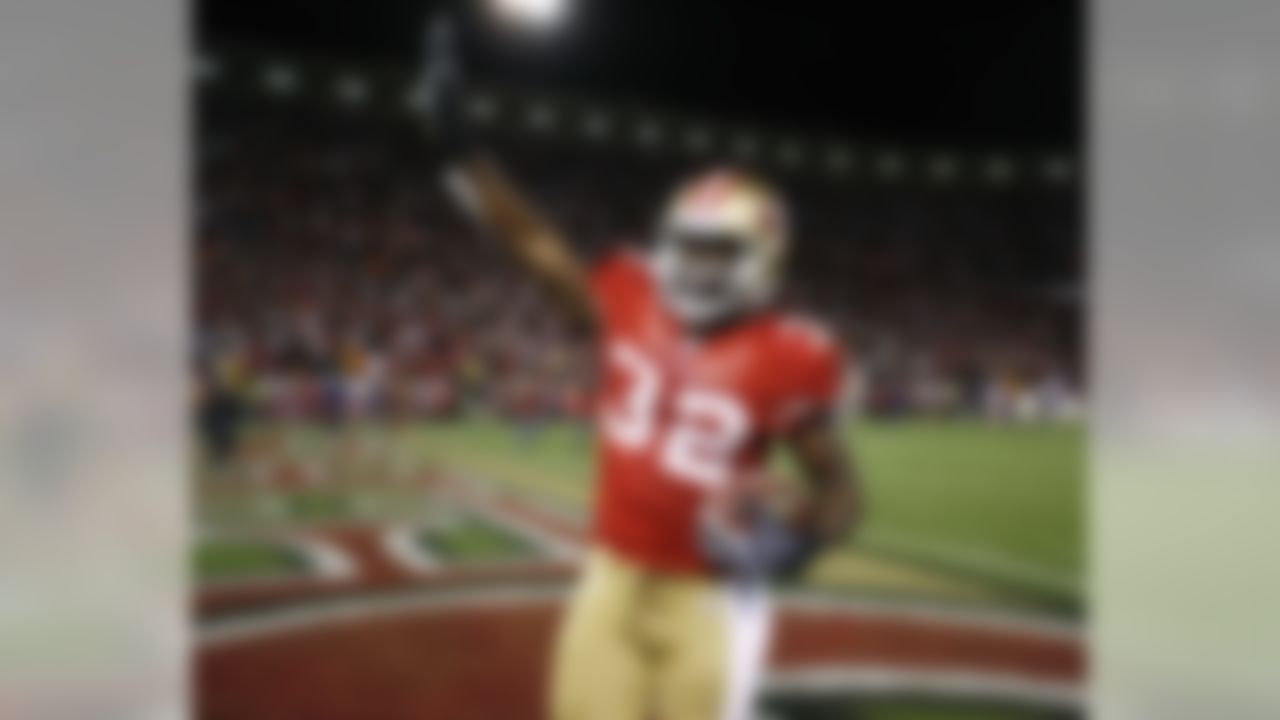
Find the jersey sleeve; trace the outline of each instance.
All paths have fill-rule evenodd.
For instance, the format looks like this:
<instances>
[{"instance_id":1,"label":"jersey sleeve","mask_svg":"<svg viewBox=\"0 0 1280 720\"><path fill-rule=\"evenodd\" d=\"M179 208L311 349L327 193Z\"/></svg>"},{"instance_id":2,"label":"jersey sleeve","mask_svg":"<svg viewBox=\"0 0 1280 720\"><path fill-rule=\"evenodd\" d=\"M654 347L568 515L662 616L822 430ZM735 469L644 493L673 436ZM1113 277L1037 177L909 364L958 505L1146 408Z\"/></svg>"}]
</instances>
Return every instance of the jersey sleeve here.
<instances>
[{"instance_id":1,"label":"jersey sleeve","mask_svg":"<svg viewBox=\"0 0 1280 720\"><path fill-rule=\"evenodd\" d=\"M832 414L836 411L840 399L846 357L838 342L820 326L806 324L788 329L787 354L790 360L778 395L775 401L772 421L777 432L785 434L815 419Z\"/></svg>"},{"instance_id":2,"label":"jersey sleeve","mask_svg":"<svg viewBox=\"0 0 1280 720\"><path fill-rule=\"evenodd\" d=\"M591 266L589 274L589 282L592 298L606 323L616 317L623 301L641 289L647 278L647 273L643 259L632 250L617 250L605 256Z\"/></svg>"}]
</instances>

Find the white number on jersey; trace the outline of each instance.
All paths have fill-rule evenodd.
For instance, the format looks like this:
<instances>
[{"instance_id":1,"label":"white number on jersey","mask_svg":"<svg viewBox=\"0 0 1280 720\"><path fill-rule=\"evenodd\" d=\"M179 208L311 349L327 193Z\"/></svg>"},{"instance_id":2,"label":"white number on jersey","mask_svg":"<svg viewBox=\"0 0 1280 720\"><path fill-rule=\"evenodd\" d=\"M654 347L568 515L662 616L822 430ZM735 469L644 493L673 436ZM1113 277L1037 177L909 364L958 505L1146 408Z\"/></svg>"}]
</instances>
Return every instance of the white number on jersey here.
<instances>
[{"instance_id":1,"label":"white number on jersey","mask_svg":"<svg viewBox=\"0 0 1280 720\"><path fill-rule=\"evenodd\" d=\"M733 457L750 433L749 414L740 401L729 394L703 388L681 389L674 398L674 419L666 431L658 427L657 416L663 381L659 368L634 346L620 342L609 346L608 361L625 379L625 387L617 402L603 409L603 426L607 440L632 452L654 446L661 467L673 477L706 488L714 488L728 481L731 475Z\"/></svg>"}]
</instances>

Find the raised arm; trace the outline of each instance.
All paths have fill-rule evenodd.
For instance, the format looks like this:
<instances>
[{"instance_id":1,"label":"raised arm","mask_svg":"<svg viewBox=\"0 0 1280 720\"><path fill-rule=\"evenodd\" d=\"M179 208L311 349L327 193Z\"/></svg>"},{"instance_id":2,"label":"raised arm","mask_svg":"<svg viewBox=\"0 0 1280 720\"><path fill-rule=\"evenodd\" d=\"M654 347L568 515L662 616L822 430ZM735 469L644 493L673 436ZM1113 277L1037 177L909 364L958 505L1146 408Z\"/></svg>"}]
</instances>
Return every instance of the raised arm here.
<instances>
[{"instance_id":1,"label":"raised arm","mask_svg":"<svg viewBox=\"0 0 1280 720\"><path fill-rule=\"evenodd\" d=\"M548 290L576 324L592 331L596 325L596 312L585 270L564 237L524 196L504 174L493 160L482 153L470 140L463 111L463 78L453 29L447 18L434 19L426 35L422 89L424 130L441 160L447 189L458 206L482 228L496 236L515 259Z\"/></svg>"},{"instance_id":2,"label":"raised arm","mask_svg":"<svg viewBox=\"0 0 1280 720\"><path fill-rule=\"evenodd\" d=\"M477 153L457 160L447 172L446 182L451 194L463 209L483 227L495 234L513 257L547 289L575 323L585 329L595 329L596 312L585 270L564 237L510 182L494 161Z\"/></svg>"}]
</instances>

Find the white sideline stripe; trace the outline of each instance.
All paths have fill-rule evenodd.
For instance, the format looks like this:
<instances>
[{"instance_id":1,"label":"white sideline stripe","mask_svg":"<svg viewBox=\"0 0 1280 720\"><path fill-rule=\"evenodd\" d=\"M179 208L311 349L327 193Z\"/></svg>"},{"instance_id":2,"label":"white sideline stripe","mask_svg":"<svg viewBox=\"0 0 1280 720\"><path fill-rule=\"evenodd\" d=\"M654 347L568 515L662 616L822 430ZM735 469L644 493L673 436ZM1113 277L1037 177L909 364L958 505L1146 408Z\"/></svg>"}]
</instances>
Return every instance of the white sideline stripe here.
<instances>
[{"instance_id":1,"label":"white sideline stripe","mask_svg":"<svg viewBox=\"0 0 1280 720\"><path fill-rule=\"evenodd\" d=\"M200 647L209 647L264 639L332 624L353 623L406 614L425 614L557 603L569 592L565 586L551 587L508 586L458 589L420 588L393 595L351 598L310 605L297 605L254 614L200 622L198 633ZM1079 642L1079 631L1062 623L1015 614L1006 615L963 609L894 606L881 602L809 597L789 594L782 597L779 604L782 612L818 613L871 619L938 623L961 629L1004 632L1068 642Z\"/></svg>"},{"instance_id":2,"label":"white sideline stripe","mask_svg":"<svg viewBox=\"0 0 1280 720\"><path fill-rule=\"evenodd\" d=\"M982 547L958 547L950 543L928 540L890 531L876 531L867 533L868 542L917 554L926 555L951 564L970 567L1017 579L1048 586L1065 591L1076 591L1079 587L1079 579L1073 575L1014 558Z\"/></svg>"},{"instance_id":3,"label":"white sideline stripe","mask_svg":"<svg viewBox=\"0 0 1280 720\"><path fill-rule=\"evenodd\" d=\"M775 671L765 680L766 691L818 695L918 694L950 699L1000 700L1065 710L1079 709L1083 695L1078 683L1035 679L1010 673L947 669L915 669L874 665L855 667L830 665Z\"/></svg>"},{"instance_id":4,"label":"white sideline stripe","mask_svg":"<svg viewBox=\"0 0 1280 720\"><path fill-rule=\"evenodd\" d=\"M384 553L404 569L412 573L421 573L435 570L440 567L439 559L427 550L419 540L419 535L423 528L416 525L402 524L384 528L381 532L381 539Z\"/></svg>"}]
</instances>

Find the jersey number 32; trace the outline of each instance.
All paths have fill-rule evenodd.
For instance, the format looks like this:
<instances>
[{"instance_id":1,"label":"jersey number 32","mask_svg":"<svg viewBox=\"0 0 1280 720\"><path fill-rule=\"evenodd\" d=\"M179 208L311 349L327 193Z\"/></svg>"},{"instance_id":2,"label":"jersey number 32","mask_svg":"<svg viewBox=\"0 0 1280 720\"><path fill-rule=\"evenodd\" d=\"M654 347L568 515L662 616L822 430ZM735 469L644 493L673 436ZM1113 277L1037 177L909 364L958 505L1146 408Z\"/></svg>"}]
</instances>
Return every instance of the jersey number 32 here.
<instances>
[{"instance_id":1,"label":"jersey number 32","mask_svg":"<svg viewBox=\"0 0 1280 720\"><path fill-rule=\"evenodd\" d=\"M708 489L720 486L731 477L735 455L750 434L750 417L742 403L731 395L715 390L694 387L678 389L672 400L672 417L667 427L660 427L659 404L668 388L664 387L664 378L658 366L632 344L618 341L608 347L608 361L612 369L622 378L621 389L604 407L602 415L604 433L609 443L632 452L653 451L662 470L675 479Z\"/></svg>"}]
</instances>

